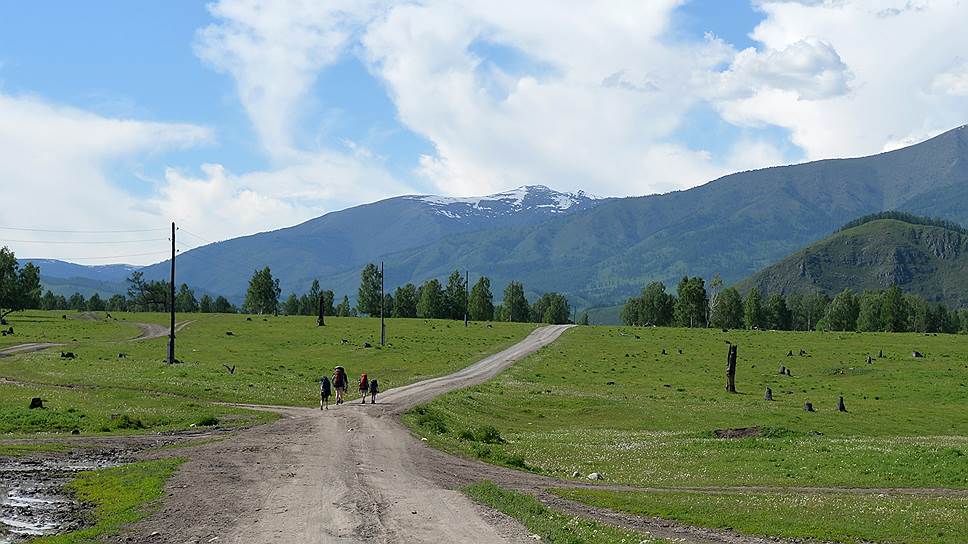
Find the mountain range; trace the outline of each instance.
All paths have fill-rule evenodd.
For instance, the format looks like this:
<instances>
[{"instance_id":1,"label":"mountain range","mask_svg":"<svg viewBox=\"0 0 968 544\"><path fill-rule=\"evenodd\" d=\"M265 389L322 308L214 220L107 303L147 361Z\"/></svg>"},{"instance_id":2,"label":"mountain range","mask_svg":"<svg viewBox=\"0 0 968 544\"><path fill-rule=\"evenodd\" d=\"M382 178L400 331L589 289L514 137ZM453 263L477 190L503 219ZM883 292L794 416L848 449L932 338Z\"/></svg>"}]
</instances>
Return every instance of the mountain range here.
<instances>
[{"instance_id":1,"label":"mountain range","mask_svg":"<svg viewBox=\"0 0 968 544\"><path fill-rule=\"evenodd\" d=\"M943 302L950 307L968 307L968 230L892 219L875 219L840 231L799 251L755 274L736 286L744 292L755 286L761 293L821 292L833 296L847 287L858 293L865 289L879 290L898 285L906 292L917 294L930 301Z\"/></svg>"},{"instance_id":2,"label":"mountain range","mask_svg":"<svg viewBox=\"0 0 968 544\"><path fill-rule=\"evenodd\" d=\"M304 292L314 278L340 295L354 295L363 263L385 261L387 287L444 276L457 269L490 276L497 296L509 280L523 281L530 297L546 291L563 291L578 308L616 305L654 279L674 285L683 275L719 276L731 284L826 236L854 218L886 210L900 210L965 223L968 219L968 128L962 126L912 146L867 157L827 160L735 173L688 190L640 197L600 199L581 193L560 193L543 186L530 186L483 198L454 198L407 195L330 213L296 226L202 246L179 255L177 281L240 301L253 270L269 265L285 292ZM143 269L148 278L166 278L169 264L162 262Z\"/></svg>"}]
</instances>

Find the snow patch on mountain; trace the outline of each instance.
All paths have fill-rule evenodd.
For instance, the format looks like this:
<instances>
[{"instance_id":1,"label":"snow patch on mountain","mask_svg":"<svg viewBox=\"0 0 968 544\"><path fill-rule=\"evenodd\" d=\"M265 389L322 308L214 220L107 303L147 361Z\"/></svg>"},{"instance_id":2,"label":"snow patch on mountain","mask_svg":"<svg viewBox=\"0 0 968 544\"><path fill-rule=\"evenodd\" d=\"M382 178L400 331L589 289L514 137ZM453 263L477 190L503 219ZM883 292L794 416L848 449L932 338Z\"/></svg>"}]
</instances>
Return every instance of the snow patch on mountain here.
<instances>
[{"instance_id":1,"label":"snow patch on mountain","mask_svg":"<svg viewBox=\"0 0 968 544\"><path fill-rule=\"evenodd\" d=\"M486 196L470 197L447 197L431 195L411 195L404 198L425 203L433 207L437 214L456 219L468 216L505 215L531 210L538 210L551 214L563 213L574 208L582 208L602 199L584 192L568 193L559 192L542 185L529 185Z\"/></svg>"}]
</instances>

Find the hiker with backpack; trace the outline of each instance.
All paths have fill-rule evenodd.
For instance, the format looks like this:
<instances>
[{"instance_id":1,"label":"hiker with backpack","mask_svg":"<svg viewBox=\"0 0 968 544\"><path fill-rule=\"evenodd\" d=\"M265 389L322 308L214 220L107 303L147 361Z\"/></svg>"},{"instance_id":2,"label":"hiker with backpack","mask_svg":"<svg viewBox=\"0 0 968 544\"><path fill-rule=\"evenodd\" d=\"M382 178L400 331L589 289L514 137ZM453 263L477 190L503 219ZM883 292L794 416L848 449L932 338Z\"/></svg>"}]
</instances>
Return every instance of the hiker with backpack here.
<instances>
[{"instance_id":1,"label":"hiker with backpack","mask_svg":"<svg viewBox=\"0 0 968 544\"><path fill-rule=\"evenodd\" d=\"M324 375L321 379L320 384L320 409L328 409L328 399L331 394L331 383L328 377Z\"/></svg>"},{"instance_id":2,"label":"hiker with backpack","mask_svg":"<svg viewBox=\"0 0 968 544\"><path fill-rule=\"evenodd\" d=\"M362 404L366 404L366 396L369 390L369 382L365 371L361 376L359 383L359 391L361 395Z\"/></svg>"},{"instance_id":3,"label":"hiker with backpack","mask_svg":"<svg viewBox=\"0 0 968 544\"><path fill-rule=\"evenodd\" d=\"M348 380L344 368L341 366L337 366L334 370L332 381L332 385L335 390L336 401L335 404L339 405L345 402L343 398L347 390L348 384Z\"/></svg>"},{"instance_id":4,"label":"hiker with backpack","mask_svg":"<svg viewBox=\"0 0 968 544\"><path fill-rule=\"evenodd\" d=\"M369 391L371 399L371 404L375 404L375 400L376 396L379 391L378 381L374 378L369 381Z\"/></svg>"}]
</instances>

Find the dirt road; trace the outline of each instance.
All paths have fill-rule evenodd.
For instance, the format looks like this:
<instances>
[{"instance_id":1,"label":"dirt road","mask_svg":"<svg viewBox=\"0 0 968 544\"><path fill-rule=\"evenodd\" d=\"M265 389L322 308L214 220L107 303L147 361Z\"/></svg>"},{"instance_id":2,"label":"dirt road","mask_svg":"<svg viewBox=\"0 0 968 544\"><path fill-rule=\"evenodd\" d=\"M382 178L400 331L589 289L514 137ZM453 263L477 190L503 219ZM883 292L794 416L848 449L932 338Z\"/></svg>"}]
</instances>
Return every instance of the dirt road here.
<instances>
[{"instance_id":1,"label":"dirt road","mask_svg":"<svg viewBox=\"0 0 968 544\"><path fill-rule=\"evenodd\" d=\"M136 336L126 341L130 342L143 341L167 336L169 333L169 327L164 325L145 323L130 323L139 329L140 333ZM20 353L36 352L54 347L67 345L63 343L25 343L0 349L0 357L10 356ZM175 330L176 333L188 325L194 322L194 320L187 321L176 323Z\"/></svg>"},{"instance_id":2,"label":"dirt road","mask_svg":"<svg viewBox=\"0 0 968 544\"><path fill-rule=\"evenodd\" d=\"M372 542L534 542L517 522L479 508L457 490L444 488L432 478L433 467L426 466L428 449L400 425L396 416L408 408L445 392L485 381L522 358L557 339L568 326L552 326L539 328L525 340L454 374L391 390L380 396L378 405L350 403L328 409L272 408L286 416L279 422L249 430L234 438L199 447L168 484L170 491L161 511L135 528L135 533L122 536L118 542L144 541L149 542L289 543Z\"/></svg>"}]
</instances>

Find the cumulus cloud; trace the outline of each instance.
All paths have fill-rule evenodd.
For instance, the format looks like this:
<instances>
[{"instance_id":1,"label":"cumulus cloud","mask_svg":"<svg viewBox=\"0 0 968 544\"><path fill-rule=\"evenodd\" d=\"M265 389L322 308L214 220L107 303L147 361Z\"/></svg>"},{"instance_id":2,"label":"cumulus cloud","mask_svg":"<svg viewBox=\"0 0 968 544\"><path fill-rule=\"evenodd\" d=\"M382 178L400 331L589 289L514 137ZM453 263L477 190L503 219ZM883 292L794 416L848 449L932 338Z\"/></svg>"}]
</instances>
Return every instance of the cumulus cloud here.
<instances>
[{"instance_id":1,"label":"cumulus cloud","mask_svg":"<svg viewBox=\"0 0 968 544\"><path fill-rule=\"evenodd\" d=\"M4 206L0 213L0 225L8 227L37 227L67 230L117 230L161 227L167 219L139 210L139 199L115 185L106 173L113 164L132 157L190 147L211 142L214 136L209 128L189 124L144 122L135 120L107 118L77 109L50 104L38 98L0 94L0 177L3 181ZM139 244L125 243L92 245L79 243L43 244L11 240L54 240L62 242L86 242L95 239L89 236L24 232L4 230L2 244L8 245L22 257L43 256L54 253L66 257L112 256L163 250L165 244ZM127 240L133 237L120 234L116 236L100 236L97 240ZM134 261L147 262L152 256L138 256Z\"/></svg>"},{"instance_id":2,"label":"cumulus cloud","mask_svg":"<svg viewBox=\"0 0 968 544\"><path fill-rule=\"evenodd\" d=\"M700 100L692 86L696 73L707 71L731 57L731 48L718 40L674 45L663 38L678 1L576 3L563 10L559 2L430 2L394 6L368 26L363 38L365 52L374 72L387 83L403 123L435 144L436 154L422 157L419 173L431 180L441 193L474 194L520 184L538 182L570 189L584 188L607 194L646 193L694 184L719 170L702 150L692 150L667 140L680 125L683 115ZM483 58L474 47L483 42L502 51L491 58ZM501 67L501 54L519 59L513 67Z\"/></svg>"},{"instance_id":3,"label":"cumulus cloud","mask_svg":"<svg viewBox=\"0 0 968 544\"><path fill-rule=\"evenodd\" d=\"M321 3L310 0L295 0L267 3L256 0L223 0L208 7L216 22L200 30L195 45L196 54L216 69L230 74L235 81L240 101L252 122L265 149L272 157L289 159L294 151L294 124L321 69L337 61L356 29L378 10L379 3L363 0L335 0Z\"/></svg>"},{"instance_id":4,"label":"cumulus cloud","mask_svg":"<svg viewBox=\"0 0 968 544\"><path fill-rule=\"evenodd\" d=\"M872 0L830 0L823 2L764 1L759 4L767 16L750 35L767 50L782 51L808 38L830 45L850 72L849 92L805 101L799 92L777 87L762 87L750 95L719 101L718 106L725 120L741 126L771 125L789 128L794 144L803 149L808 159L853 156L874 153L913 143L964 123L968 115L968 102L958 96L961 71L959 57L968 47L968 34L961 28L968 15L968 3L951 0L924 2Z\"/></svg>"},{"instance_id":5,"label":"cumulus cloud","mask_svg":"<svg viewBox=\"0 0 968 544\"><path fill-rule=\"evenodd\" d=\"M930 91L935 94L941 95L960 96L968 96L968 61L963 61L950 69L936 75L930 85Z\"/></svg>"},{"instance_id":6,"label":"cumulus cloud","mask_svg":"<svg viewBox=\"0 0 968 544\"><path fill-rule=\"evenodd\" d=\"M828 43L813 37L807 37L778 50L772 49L758 51L754 48L745 49L737 54L728 70L719 75L719 98L750 96L761 90L769 89L789 91L804 99L814 100L836 97L847 93L851 73L835 49Z\"/></svg>"}]
</instances>

